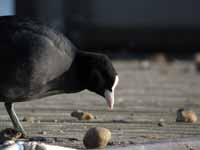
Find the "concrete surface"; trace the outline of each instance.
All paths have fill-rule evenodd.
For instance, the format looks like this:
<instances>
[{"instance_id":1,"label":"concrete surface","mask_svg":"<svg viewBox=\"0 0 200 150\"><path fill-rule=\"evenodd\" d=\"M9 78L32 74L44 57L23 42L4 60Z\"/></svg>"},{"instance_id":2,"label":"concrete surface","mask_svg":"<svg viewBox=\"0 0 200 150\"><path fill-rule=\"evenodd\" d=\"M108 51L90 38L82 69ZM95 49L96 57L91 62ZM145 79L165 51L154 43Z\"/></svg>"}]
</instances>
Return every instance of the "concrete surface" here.
<instances>
[{"instance_id":1,"label":"concrete surface","mask_svg":"<svg viewBox=\"0 0 200 150\"><path fill-rule=\"evenodd\" d=\"M126 146L131 145L136 147L134 149L144 149L148 147L141 145L135 146L137 144L141 144L147 142L159 142L163 140L170 139L172 142L174 139L191 138L200 139L200 125L199 120L196 124L184 123L179 123L175 122L176 118L176 110L179 108L189 108L196 112L199 117L200 111L200 75L195 69L192 61L183 61L177 60L171 64L159 63L151 63L149 67L145 67L144 63L141 63L139 60L114 60L114 64L119 74L119 85L116 90L115 110L109 112L103 98L87 91L75 94L61 95L54 96L39 100L29 102L17 103L16 106L16 110L18 115L21 120L25 117L29 116L34 117L35 121L33 122L21 122L30 137L36 137L40 136L42 141L49 143L76 148L84 148L82 141L85 132L90 128L96 126L105 127L111 130L112 134L112 139L108 146L112 149L120 146ZM89 112L96 116L96 119L89 121L81 121L70 116L71 112L78 109ZM12 126L12 125L3 105L4 104L0 104L0 130ZM161 142L160 144L151 144L147 146L151 149L164 146ZM165 125L162 127L158 126L158 123L161 118L165 121ZM199 146L198 140L193 144ZM174 146L173 142L171 145Z\"/></svg>"},{"instance_id":2,"label":"concrete surface","mask_svg":"<svg viewBox=\"0 0 200 150\"><path fill-rule=\"evenodd\" d=\"M149 143L133 145L132 146L118 147L114 147L109 149L109 148L106 150L199 150L200 148L200 142L198 138L198 140L196 139L184 139L184 140L166 141Z\"/></svg>"}]
</instances>

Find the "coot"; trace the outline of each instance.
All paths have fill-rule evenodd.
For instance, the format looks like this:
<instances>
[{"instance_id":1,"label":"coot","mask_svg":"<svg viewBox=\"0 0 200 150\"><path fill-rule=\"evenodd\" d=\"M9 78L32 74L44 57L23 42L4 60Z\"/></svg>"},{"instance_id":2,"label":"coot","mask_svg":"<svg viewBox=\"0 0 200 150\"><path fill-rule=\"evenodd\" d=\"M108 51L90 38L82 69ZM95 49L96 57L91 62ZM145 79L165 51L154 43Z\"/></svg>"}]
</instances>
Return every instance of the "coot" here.
<instances>
[{"instance_id":1,"label":"coot","mask_svg":"<svg viewBox=\"0 0 200 150\"><path fill-rule=\"evenodd\" d=\"M116 71L108 57L102 54L82 51L79 50L62 34L38 22L30 19L13 16L5 16L0 18L0 66L1 70L0 77L0 101L5 103L6 109L12 121L15 128L25 134L25 132L14 110L14 103L17 102L27 101L41 98L52 95L64 93L75 93L87 89L104 97L111 110L114 104L114 90L118 82L118 77Z\"/></svg>"}]
</instances>

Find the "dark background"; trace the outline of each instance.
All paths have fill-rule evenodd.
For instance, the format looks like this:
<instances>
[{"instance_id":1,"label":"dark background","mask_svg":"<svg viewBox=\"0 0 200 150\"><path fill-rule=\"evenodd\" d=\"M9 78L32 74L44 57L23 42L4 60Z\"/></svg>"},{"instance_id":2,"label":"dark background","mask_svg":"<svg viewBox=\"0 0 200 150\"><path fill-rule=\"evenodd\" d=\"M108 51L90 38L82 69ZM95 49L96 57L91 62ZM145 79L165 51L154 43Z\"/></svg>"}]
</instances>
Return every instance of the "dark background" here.
<instances>
[{"instance_id":1,"label":"dark background","mask_svg":"<svg viewBox=\"0 0 200 150\"><path fill-rule=\"evenodd\" d=\"M70 40L80 49L96 51L103 50L110 50L115 51L119 50L138 51L189 51L187 52L198 51L200 48L200 1L196 0L188 1L190 0L169 0L165 1L157 0L152 1L146 0L124 0L126 1L118 0L15 0L15 13L20 16L33 17L38 19L53 27L67 35Z\"/></svg>"}]
</instances>

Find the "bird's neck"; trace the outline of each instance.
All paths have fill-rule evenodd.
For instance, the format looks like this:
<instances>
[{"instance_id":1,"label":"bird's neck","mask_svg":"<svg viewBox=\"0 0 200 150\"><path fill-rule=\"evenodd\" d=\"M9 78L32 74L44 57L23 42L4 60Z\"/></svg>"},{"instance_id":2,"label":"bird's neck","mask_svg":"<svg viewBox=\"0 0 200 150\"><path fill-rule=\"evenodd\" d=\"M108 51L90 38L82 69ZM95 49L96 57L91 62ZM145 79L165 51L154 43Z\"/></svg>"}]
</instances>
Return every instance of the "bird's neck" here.
<instances>
[{"instance_id":1,"label":"bird's neck","mask_svg":"<svg viewBox=\"0 0 200 150\"><path fill-rule=\"evenodd\" d=\"M88 55L90 55L85 52L79 51L77 51L74 59L71 65L71 66L68 71L63 74L63 78L61 78L61 82L63 88L66 93L72 93L79 92L87 88L86 83L87 83L88 75L88 67L87 63Z\"/></svg>"},{"instance_id":2,"label":"bird's neck","mask_svg":"<svg viewBox=\"0 0 200 150\"><path fill-rule=\"evenodd\" d=\"M53 89L62 91L65 93L72 93L79 92L83 90L88 88L87 86L89 78L89 75L92 67L91 64L92 59L94 59L96 54L97 53L93 53L81 51L77 51L74 59L68 71L67 71L61 76L56 80L54 82L52 85L53 85Z\"/></svg>"}]
</instances>

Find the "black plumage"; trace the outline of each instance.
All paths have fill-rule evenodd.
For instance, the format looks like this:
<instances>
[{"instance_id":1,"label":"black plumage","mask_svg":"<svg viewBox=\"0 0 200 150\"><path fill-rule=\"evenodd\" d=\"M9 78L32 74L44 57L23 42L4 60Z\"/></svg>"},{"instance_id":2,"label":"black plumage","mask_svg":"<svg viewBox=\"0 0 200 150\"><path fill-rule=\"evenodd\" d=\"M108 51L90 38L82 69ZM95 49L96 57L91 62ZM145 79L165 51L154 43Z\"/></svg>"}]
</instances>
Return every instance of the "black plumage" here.
<instances>
[{"instance_id":1,"label":"black plumage","mask_svg":"<svg viewBox=\"0 0 200 150\"><path fill-rule=\"evenodd\" d=\"M5 105L15 127L24 133L24 131L14 111L13 103L23 101L32 100L55 94L64 93L72 93L87 89L105 97L104 92L108 89L111 93L117 74L111 62L107 56L100 54L82 51L78 50L64 35L38 22L14 16L7 16L5 17L0 17L0 66L1 70L0 77L0 101L5 103Z\"/></svg>"}]
</instances>

